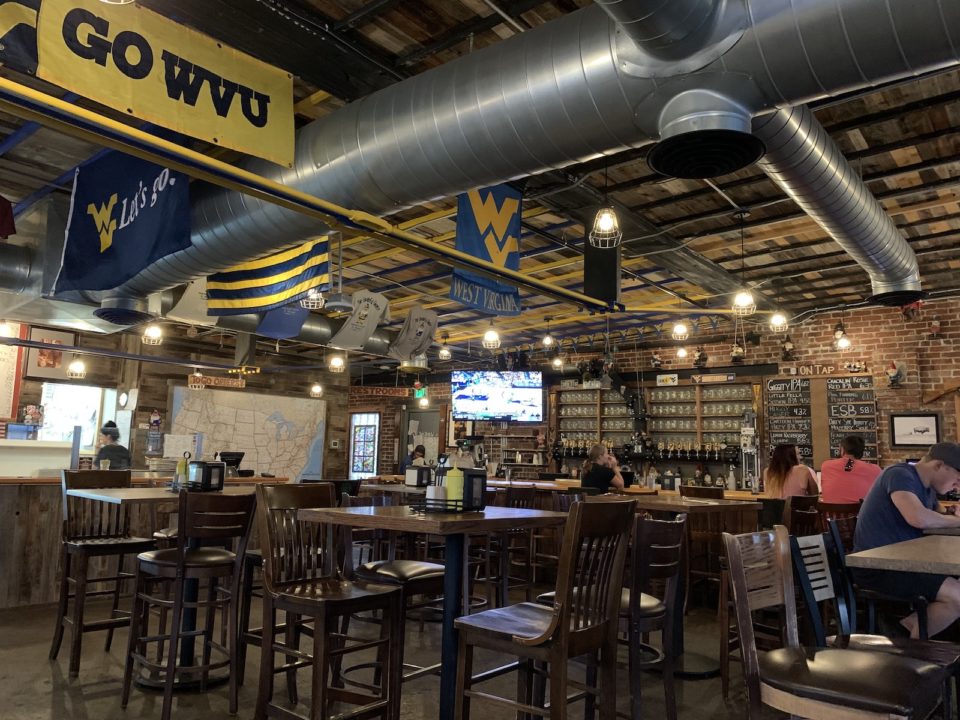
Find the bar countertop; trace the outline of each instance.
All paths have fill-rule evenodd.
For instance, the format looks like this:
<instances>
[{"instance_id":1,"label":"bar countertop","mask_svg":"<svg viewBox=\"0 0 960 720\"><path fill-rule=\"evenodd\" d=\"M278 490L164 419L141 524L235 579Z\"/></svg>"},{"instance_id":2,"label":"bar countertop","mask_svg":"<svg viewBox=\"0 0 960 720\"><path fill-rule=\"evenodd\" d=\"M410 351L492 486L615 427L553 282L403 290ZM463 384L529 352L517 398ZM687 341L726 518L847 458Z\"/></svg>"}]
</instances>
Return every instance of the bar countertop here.
<instances>
[{"instance_id":1,"label":"bar countertop","mask_svg":"<svg viewBox=\"0 0 960 720\"><path fill-rule=\"evenodd\" d=\"M24 477L0 476L0 486L19 485L60 485L61 481L60 476ZM172 475L165 473L161 473L146 471L138 471L134 470L132 476L132 485L146 485L152 482L160 484L172 482ZM286 477L234 477L226 478L225 483L230 484L265 483L286 483L290 479Z\"/></svg>"}]
</instances>

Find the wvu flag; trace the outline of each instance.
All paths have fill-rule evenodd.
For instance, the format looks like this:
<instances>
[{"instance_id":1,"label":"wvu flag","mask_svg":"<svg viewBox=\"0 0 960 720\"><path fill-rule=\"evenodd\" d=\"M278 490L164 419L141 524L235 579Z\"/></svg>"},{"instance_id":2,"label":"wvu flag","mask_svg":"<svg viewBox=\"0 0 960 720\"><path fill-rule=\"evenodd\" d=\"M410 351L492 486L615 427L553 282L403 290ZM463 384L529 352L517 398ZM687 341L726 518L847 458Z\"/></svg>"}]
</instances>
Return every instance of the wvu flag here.
<instances>
[{"instance_id":1,"label":"wvu flag","mask_svg":"<svg viewBox=\"0 0 960 720\"><path fill-rule=\"evenodd\" d=\"M472 190L458 197L456 249L504 268L519 270L519 241L521 226L522 192L503 184L487 188ZM450 298L463 304L496 315L518 315L520 311L520 298L517 288L461 269L454 269L451 283Z\"/></svg>"},{"instance_id":2,"label":"wvu flag","mask_svg":"<svg viewBox=\"0 0 960 720\"><path fill-rule=\"evenodd\" d=\"M26 74L35 75L38 67L37 44L37 28L40 0L0 0L0 64Z\"/></svg>"},{"instance_id":3,"label":"wvu flag","mask_svg":"<svg viewBox=\"0 0 960 720\"><path fill-rule=\"evenodd\" d=\"M312 289L321 287L329 282L328 258L328 242L326 236L308 242L297 248L276 253L267 257L237 266L227 271L210 276L207 281L208 315L221 316L265 312L300 300Z\"/></svg>"},{"instance_id":4,"label":"wvu flag","mask_svg":"<svg viewBox=\"0 0 960 720\"><path fill-rule=\"evenodd\" d=\"M189 179L183 174L119 152L112 152L76 170L61 267L54 288L54 294L70 291L103 291L118 287L161 258L190 247Z\"/></svg>"}]
</instances>

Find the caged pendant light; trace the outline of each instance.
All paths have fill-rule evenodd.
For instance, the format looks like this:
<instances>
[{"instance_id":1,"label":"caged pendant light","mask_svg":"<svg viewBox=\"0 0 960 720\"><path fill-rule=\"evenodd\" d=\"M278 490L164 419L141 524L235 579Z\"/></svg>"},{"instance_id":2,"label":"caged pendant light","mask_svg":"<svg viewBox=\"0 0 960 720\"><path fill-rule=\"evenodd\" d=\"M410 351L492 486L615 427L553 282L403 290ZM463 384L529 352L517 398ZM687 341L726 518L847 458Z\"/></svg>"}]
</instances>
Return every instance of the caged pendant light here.
<instances>
[{"instance_id":1,"label":"caged pendant light","mask_svg":"<svg viewBox=\"0 0 960 720\"><path fill-rule=\"evenodd\" d=\"M746 286L745 276L744 223L746 216L746 211L740 211L734 215L739 221L740 225L741 265L741 279L742 289L736 293L733 302L732 309L734 314L739 317L745 317L753 315L756 310L756 304L752 293Z\"/></svg>"},{"instance_id":2,"label":"caged pendant light","mask_svg":"<svg viewBox=\"0 0 960 720\"><path fill-rule=\"evenodd\" d=\"M615 209L612 205L608 205L607 188L608 173L605 167L604 174L604 206L599 209L595 217L592 228L588 236L590 245L597 248L606 249L614 248L620 245L622 237L622 232L619 225L619 219Z\"/></svg>"}]
</instances>

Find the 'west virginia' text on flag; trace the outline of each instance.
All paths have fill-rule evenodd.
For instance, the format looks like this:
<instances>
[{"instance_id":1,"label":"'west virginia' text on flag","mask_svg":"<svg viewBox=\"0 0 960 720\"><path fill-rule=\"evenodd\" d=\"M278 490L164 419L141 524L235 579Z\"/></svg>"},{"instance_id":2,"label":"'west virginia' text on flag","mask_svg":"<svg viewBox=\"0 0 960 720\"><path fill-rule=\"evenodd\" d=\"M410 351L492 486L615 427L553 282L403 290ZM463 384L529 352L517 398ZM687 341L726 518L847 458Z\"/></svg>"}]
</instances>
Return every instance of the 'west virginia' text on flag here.
<instances>
[{"instance_id":1,"label":"'west virginia' text on flag","mask_svg":"<svg viewBox=\"0 0 960 720\"><path fill-rule=\"evenodd\" d=\"M522 193L506 184L473 190L458 196L456 249L504 268L519 270L519 241L521 225ZM449 297L463 304L495 315L516 315L520 313L519 291L515 287L460 269L454 269Z\"/></svg>"},{"instance_id":2,"label":"'west virginia' text on flag","mask_svg":"<svg viewBox=\"0 0 960 720\"><path fill-rule=\"evenodd\" d=\"M207 283L208 315L219 316L264 312L300 300L312 289L322 287L329 282L327 237L322 237L308 242L297 248L279 252L264 258L243 264L209 277Z\"/></svg>"},{"instance_id":3,"label":"'west virginia' text on flag","mask_svg":"<svg viewBox=\"0 0 960 720\"><path fill-rule=\"evenodd\" d=\"M95 161L80 167L76 172L61 268L54 287L54 294L69 291L101 291L118 287L155 261L191 246L188 178L183 174L119 152L110 152Z\"/></svg>"}]
</instances>

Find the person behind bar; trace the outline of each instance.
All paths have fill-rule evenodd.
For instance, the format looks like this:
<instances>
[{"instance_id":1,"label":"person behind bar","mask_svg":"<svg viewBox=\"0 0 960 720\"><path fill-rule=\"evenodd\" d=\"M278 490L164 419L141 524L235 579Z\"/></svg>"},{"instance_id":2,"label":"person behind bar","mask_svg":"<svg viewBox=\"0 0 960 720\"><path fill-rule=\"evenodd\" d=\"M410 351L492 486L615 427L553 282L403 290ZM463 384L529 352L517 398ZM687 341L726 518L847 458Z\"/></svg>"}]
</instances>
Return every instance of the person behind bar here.
<instances>
[{"instance_id":1,"label":"person behind bar","mask_svg":"<svg viewBox=\"0 0 960 720\"><path fill-rule=\"evenodd\" d=\"M107 421L101 429L100 440L101 446L95 458L95 467L99 467L100 460L110 460L109 470L125 470L131 468L131 456L129 450L119 443L120 433L115 421Z\"/></svg>"},{"instance_id":2,"label":"person behind bar","mask_svg":"<svg viewBox=\"0 0 960 720\"><path fill-rule=\"evenodd\" d=\"M775 447L763 477L766 496L777 498L785 498L793 496L818 495L819 491L813 470L805 465L801 464L796 446L791 444L782 444Z\"/></svg>"},{"instance_id":3,"label":"person behind bar","mask_svg":"<svg viewBox=\"0 0 960 720\"><path fill-rule=\"evenodd\" d=\"M866 496L858 516L854 538L854 551L858 552L922 537L926 529L960 527L960 519L957 515L958 505L945 510L936 497L960 487L960 444L945 442L933 445L916 465L901 463L885 468ZM928 633L931 638L960 618L960 579L930 573L851 568L855 582L861 587L908 600L921 595L928 599L927 614ZM913 639L918 639L919 627L917 615L913 613L899 621Z\"/></svg>"},{"instance_id":4,"label":"person behind bar","mask_svg":"<svg viewBox=\"0 0 960 720\"><path fill-rule=\"evenodd\" d=\"M844 438L840 447L841 457L823 462L821 469L822 501L826 503L858 503L864 498L882 471L878 465L862 461L865 445L863 438L851 435Z\"/></svg>"},{"instance_id":5,"label":"person behind bar","mask_svg":"<svg viewBox=\"0 0 960 720\"><path fill-rule=\"evenodd\" d=\"M624 488L624 481L619 471L619 467L616 459L613 455L608 453L606 447L601 444L594 444L588 454L588 458L583 466L581 486L585 488L594 488L606 493L611 486L620 489Z\"/></svg>"},{"instance_id":6,"label":"person behind bar","mask_svg":"<svg viewBox=\"0 0 960 720\"><path fill-rule=\"evenodd\" d=\"M424 458L426 450L424 445L417 445L411 453L403 458L400 463L399 470L399 475L405 475L406 469L412 466L421 466L425 464Z\"/></svg>"}]
</instances>

